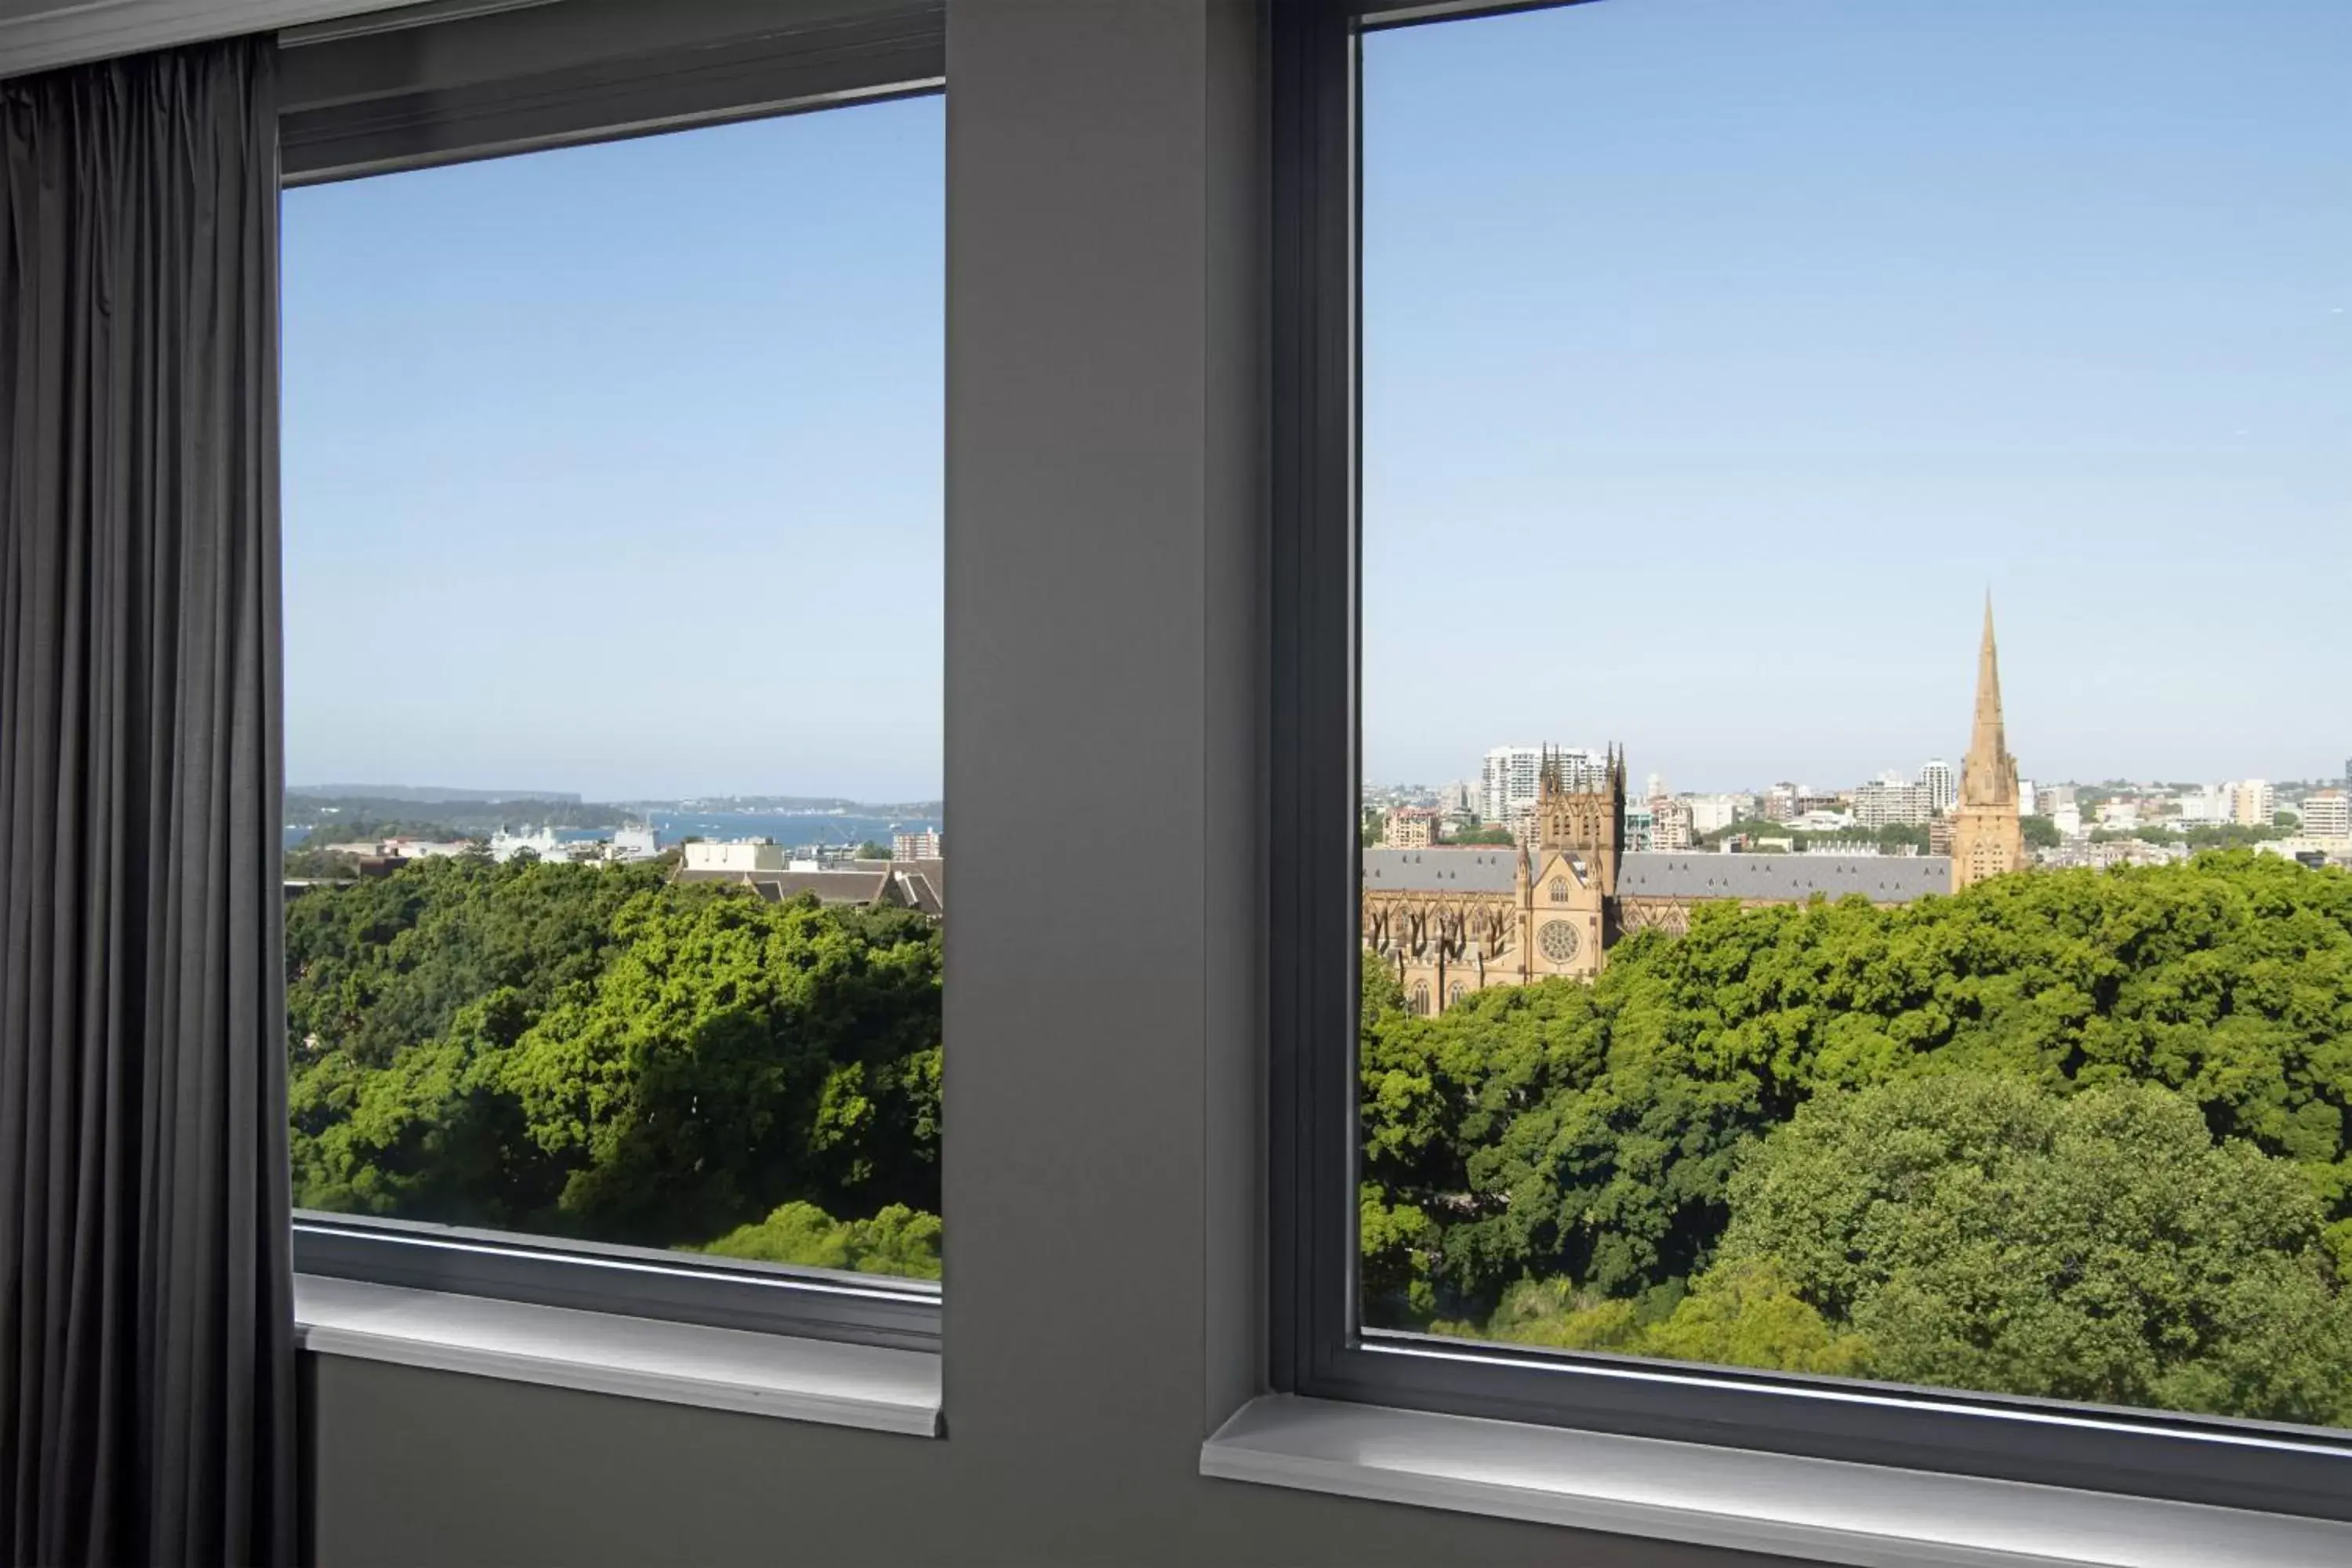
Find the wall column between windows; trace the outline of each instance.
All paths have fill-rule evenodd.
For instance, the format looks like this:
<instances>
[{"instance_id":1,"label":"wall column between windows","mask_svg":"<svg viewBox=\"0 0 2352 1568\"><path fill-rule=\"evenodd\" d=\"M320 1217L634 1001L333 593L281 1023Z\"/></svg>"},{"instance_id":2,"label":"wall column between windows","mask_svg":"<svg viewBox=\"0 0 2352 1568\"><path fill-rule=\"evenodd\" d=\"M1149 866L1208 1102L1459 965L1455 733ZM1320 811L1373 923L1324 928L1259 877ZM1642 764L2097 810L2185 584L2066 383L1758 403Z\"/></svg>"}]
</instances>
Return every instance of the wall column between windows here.
<instances>
[{"instance_id":1,"label":"wall column between windows","mask_svg":"<svg viewBox=\"0 0 2352 1568\"><path fill-rule=\"evenodd\" d=\"M946 929L945 1439L930 1441L331 1357L310 1356L318 1560L345 1568L379 1563L1345 1563L1351 1567L1552 1561L1620 1568L1731 1568L1763 1558L1203 1479L1201 1440L1261 1384L1262 792L1257 720L1264 682L1259 22L1250 0L954 0L948 12L947 831L958 887Z\"/></svg>"}]
</instances>

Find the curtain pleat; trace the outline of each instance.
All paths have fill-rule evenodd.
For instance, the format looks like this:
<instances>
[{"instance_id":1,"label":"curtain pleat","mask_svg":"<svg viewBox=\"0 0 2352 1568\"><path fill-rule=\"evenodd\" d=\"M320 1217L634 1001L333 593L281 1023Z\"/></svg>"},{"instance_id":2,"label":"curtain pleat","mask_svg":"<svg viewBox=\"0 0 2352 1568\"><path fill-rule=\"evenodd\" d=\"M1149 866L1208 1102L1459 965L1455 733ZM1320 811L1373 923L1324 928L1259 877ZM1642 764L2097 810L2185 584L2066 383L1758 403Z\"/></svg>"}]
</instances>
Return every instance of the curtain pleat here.
<instances>
[{"instance_id":1,"label":"curtain pleat","mask_svg":"<svg viewBox=\"0 0 2352 1568\"><path fill-rule=\"evenodd\" d=\"M274 50L242 39L0 83L0 1552L10 1563L290 1563L296 1556L295 1404L283 1074Z\"/></svg>"}]
</instances>

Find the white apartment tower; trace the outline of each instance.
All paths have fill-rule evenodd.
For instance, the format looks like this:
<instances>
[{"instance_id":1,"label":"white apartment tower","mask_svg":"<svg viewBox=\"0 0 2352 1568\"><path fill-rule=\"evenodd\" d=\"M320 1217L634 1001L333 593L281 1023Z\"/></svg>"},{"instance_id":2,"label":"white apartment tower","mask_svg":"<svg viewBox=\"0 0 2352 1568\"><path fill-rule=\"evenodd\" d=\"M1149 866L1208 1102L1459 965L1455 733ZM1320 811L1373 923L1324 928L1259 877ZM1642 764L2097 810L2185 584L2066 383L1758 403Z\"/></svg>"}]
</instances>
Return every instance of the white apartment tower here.
<instances>
[{"instance_id":1,"label":"white apartment tower","mask_svg":"<svg viewBox=\"0 0 2352 1568\"><path fill-rule=\"evenodd\" d=\"M2303 800L2303 836L2336 839L2352 838L2352 795L2343 789L2326 789L2312 792Z\"/></svg>"},{"instance_id":2,"label":"white apartment tower","mask_svg":"<svg viewBox=\"0 0 2352 1568\"><path fill-rule=\"evenodd\" d=\"M1933 814L1930 791L1925 781L1915 784L1891 772L1857 787L1853 794L1853 812L1855 826L1872 830L1889 826L1916 826L1927 822Z\"/></svg>"},{"instance_id":3,"label":"white apartment tower","mask_svg":"<svg viewBox=\"0 0 2352 1568\"><path fill-rule=\"evenodd\" d=\"M1534 805L1541 760L1541 748L1530 746L1503 746L1489 750L1482 766L1479 816L1491 824L1506 824L1516 807Z\"/></svg>"},{"instance_id":4,"label":"white apartment tower","mask_svg":"<svg viewBox=\"0 0 2352 1568\"><path fill-rule=\"evenodd\" d=\"M1919 771L1917 783L1927 795L1931 811L1939 815L1948 810L1957 802L1958 792L1958 773L1948 762L1941 758L1932 758Z\"/></svg>"}]
</instances>

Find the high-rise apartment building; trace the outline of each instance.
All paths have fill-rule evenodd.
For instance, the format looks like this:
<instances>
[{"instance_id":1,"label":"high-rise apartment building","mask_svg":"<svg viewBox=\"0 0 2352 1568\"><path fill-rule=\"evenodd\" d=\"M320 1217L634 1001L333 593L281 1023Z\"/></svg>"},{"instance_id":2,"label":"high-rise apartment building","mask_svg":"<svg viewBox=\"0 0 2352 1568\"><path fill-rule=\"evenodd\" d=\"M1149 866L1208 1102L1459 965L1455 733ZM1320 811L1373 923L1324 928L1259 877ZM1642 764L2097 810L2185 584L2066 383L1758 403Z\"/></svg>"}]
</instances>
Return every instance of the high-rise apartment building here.
<instances>
[{"instance_id":1,"label":"high-rise apartment building","mask_svg":"<svg viewBox=\"0 0 2352 1568\"><path fill-rule=\"evenodd\" d=\"M1956 891L1985 879L2024 868L2027 864L2021 831L2016 758L2007 751L1991 604L1988 594L1979 657L1979 672L1970 744L1963 764L1959 798L1954 810L1951 868L1952 887Z\"/></svg>"},{"instance_id":2,"label":"high-rise apartment building","mask_svg":"<svg viewBox=\"0 0 2352 1568\"><path fill-rule=\"evenodd\" d=\"M1536 797L1538 774L1542 763L1541 748L1531 746L1504 746L1492 749L1486 753L1482 765L1479 814L1487 823L1507 824L1516 807L1532 805Z\"/></svg>"},{"instance_id":3,"label":"high-rise apartment building","mask_svg":"<svg viewBox=\"0 0 2352 1568\"><path fill-rule=\"evenodd\" d=\"M1691 802L1662 795L1650 802L1651 823L1650 847L1656 852L1678 852L1691 849L1695 837L1695 814Z\"/></svg>"},{"instance_id":4,"label":"high-rise apartment building","mask_svg":"<svg viewBox=\"0 0 2352 1568\"><path fill-rule=\"evenodd\" d=\"M1929 787L1923 783L1913 783L1895 773L1889 773L1857 787L1853 795L1853 814L1856 826L1872 830L1889 826L1915 826L1926 823L1934 814Z\"/></svg>"},{"instance_id":5,"label":"high-rise apartment building","mask_svg":"<svg viewBox=\"0 0 2352 1568\"><path fill-rule=\"evenodd\" d=\"M2231 793L2231 820L2242 826L2270 826L2276 808L2274 788L2267 780L2249 779L2238 782L2230 786Z\"/></svg>"},{"instance_id":6,"label":"high-rise apartment building","mask_svg":"<svg viewBox=\"0 0 2352 1568\"><path fill-rule=\"evenodd\" d=\"M2302 804L2304 837L2328 838L2352 838L2352 795L2340 788L2315 791L2305 796Z\"/></svg>"},{"instance_id":7,"label":"high-rise apartment building","mask_svg":"<svg viewBox=\"0 0 2352 1568\"><path fill-rule=\"evenodd\" d=\"M1501 746L1487 752L1482 767L1480 816L1489 823L1508 824L1517 811L1533 805L1538 798L1540 774L1548 754L1568 789L1576 790L1597 788L1606 776L1606 760L1598 752L1575 749L1550 750L1538 746Z\"/></svg>"},{"instance_id":8,"label":"high-rise apartment building","mask_svg":"<svg viewBox=\"0 0 2352 1568\"><path fill-rule=\"evenodd\" d=\"M941 835L933 830L914 831L893 834L892 853L893 860L942 859Z\"/></svg>"},{"instance_id":9,"label":"high-rise apartment building","mask_svg":"<svg viewBox=\"0 0 2352 1568\"><path fill-rule=\"evenodd\" d=\"M1398 807L1387 813L1383 826L1382 842L1389 847L1398 848L1428 848L1437 842L1438 813L1425 808Z\"/></svg>"},{"instance_id":10,"label":"high-rise apartment building","mask_svg":"<svg viewBox=\"0 0 2352 1568\"><path fill-rule=\"evenodd\" d=\"M1917 783L1927 793L1931 812L1941 813L1948 810L1958 800L1958 774L1949 763L1941 758L1932 758L1920 768Z\"/></svg>"}]
</instances>

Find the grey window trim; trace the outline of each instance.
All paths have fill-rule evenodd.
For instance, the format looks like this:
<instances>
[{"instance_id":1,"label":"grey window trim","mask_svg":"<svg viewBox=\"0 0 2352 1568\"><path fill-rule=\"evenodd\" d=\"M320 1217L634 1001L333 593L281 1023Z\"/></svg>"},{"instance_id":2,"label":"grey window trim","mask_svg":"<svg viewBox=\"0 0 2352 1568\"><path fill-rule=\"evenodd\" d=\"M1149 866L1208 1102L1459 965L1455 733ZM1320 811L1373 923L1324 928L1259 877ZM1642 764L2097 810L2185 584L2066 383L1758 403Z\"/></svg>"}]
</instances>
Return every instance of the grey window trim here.
<instances>
[{"instance_id":1,"label":"grey window trim","mask_svg":"<svg viewBox=\"0 0 2352 1568\"><path fill-rule=\"evenodd\" d=\"M370 18L371 24L281 35L281 186L304 184L941 90L944 79L944 5L877 0L561 0L551 4L456 6ZM936 1352L940 1340L938 1284L364 1216L297 1211L293 1230L294 1268L302 1274L678 1322Z\"/></svg>"},{"instance_id":2,"label":"grey window trim","mask_svg":"<svg viewBox=\"0 0 2352 1568\"><path fill-rule=\"evenodd\" d=\"M1357 75L1360 30L1401 15L1358 0L1271 0L1267 40L1272 84L1271 430L1272 469L1269 914L1269 1378L1277 1393L2352 1521L2352 1434L2280 1425L1485 1344L1366 1330L1360 1322L1356 1233L1359 1160L1355 1044L1359 962L1357 452L1359 299Z\"/></svg>"},{"instance_id":3,"label":"grey window trim","mask_svg":"<svg viewBox=\"0 0 2352 1568\"><path fill-rule=\"evenodd\" d=\"M733 0L672 0L663 8L569 1L460 15L428 25L282 37L281 180L298 185L941 91L946 79L943 4L777 4L750 8Z\"/></svg>"},{"instance_id":4,"label":"grey window trim","mask_svg":"<svg viewBox=\"0 0 2352 1568\"><path fill-rule=\"evenodd\" d=\"M940 1289L935 1283L413 1222L298 1210L294 1224L294 1263L299 1274L722 1328L750 1330L910 1350L939 1350Z\"/></svg>"}]
</instances>

